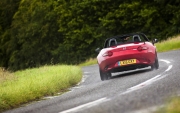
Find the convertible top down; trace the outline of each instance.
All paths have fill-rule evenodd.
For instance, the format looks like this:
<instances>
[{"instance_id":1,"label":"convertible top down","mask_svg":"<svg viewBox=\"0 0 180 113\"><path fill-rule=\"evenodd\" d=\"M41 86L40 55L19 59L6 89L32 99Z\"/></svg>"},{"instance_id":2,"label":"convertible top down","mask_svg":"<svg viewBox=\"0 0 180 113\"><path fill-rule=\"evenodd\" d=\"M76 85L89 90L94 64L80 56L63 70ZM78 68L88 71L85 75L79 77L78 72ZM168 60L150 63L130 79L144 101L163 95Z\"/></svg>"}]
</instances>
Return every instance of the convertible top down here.
<instances>
[{"instance_id":1,"label":"convertible top down","mask_svg":"<svg viewBox=\"0 0 180 113\"><path fill-rule=\"evenodd\" d=\"M144 68L150 66L151 66L152 71L154 69L158 69L159 67L158 59L156 50L156 46L153 44L157 42L157 39L154 39L151 43L145 34L141 33L130 33L132 34L127 34L115 36L107 39L105 41L103 49L97 49L95 50L99 53L97 57L97 60L99 67L100 76L101 80L107 80L111 78L111 73L124 71L133 70L139 68Z\"/></svg>"}]
</instances>

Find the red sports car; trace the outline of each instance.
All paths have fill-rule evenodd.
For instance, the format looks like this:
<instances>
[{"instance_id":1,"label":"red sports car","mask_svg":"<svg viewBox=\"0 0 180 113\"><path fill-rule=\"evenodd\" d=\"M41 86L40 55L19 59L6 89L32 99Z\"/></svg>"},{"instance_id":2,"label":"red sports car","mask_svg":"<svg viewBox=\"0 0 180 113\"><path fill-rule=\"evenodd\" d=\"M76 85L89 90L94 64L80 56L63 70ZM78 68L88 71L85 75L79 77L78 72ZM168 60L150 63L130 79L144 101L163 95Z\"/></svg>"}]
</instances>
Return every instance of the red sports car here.
<instances>
[{"instance_id":1,"label":"red sports car","mask_svg":"<svg viewBox=\"0 0 180 113\"><path fill-rule=\"evenodd\" d=\"M106 39L104 45L103 49L96 49L96 50L99 54L98 53L97 59L99 67L100 76L101 80L106 80L110 79L112 75L111 73L125 71L132 70L140 68L144 68L150 66L151 66L152 71L154 69L158 69L159 67L158 59L156 50L156 46L153 44L157 42L157 39L154 39L151 43L145 34L141 33L132 33L130 34L123 34L125 35L116 36Z\"/></svg>"}]
</instances>

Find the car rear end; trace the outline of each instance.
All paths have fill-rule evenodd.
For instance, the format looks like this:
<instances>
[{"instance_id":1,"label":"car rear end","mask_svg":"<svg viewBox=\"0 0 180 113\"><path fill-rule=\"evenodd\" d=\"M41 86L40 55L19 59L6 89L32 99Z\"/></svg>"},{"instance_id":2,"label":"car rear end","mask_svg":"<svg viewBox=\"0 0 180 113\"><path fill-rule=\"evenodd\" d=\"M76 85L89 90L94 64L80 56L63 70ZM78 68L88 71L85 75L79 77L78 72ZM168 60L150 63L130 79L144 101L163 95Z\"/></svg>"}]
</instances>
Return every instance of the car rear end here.
<instances>
[{"instance_id":1,"label":"car rear end","mask_svg":"<svg viewBox=\"0 0 180 113\"><path fill-rule=\"evenodd\" d=\"M130 70L138 68L141 68L149 66L153 64L155 59L155 47L149 42L136 42L127 44L121 45L119 45L108 48L102 49L100 53L97 57L99 66L102 71L107 72L117 72Z\"/></svg>"}]
</instances>

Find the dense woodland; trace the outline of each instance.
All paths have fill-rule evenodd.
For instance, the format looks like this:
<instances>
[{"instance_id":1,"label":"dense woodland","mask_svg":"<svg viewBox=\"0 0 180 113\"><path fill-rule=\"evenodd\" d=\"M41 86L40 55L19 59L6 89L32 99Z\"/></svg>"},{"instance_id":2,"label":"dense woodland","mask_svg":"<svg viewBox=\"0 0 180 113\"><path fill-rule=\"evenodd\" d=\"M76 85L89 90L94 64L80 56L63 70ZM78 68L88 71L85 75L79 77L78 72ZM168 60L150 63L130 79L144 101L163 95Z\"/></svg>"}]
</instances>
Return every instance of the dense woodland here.
<instances>
[{"instance_id":1,"label":"dense woodland","mask_svg":"<svg viewBox=\"0 0 180 113\"><path fill-rule=\"evenodd\" d=\"M139 32L145 33L150 39L157 38L160 40L164 40L171 36L178 34L180 31L180 7L179 9L180 1L178 0L0 0L0 67L4 67L10 70L15 71L28 68L37 67L44 65L63 64L77 64L89 58L96 57L95 48L102 47L105 39L112 36L128 33Z\"/></svg>"}]
</instances>

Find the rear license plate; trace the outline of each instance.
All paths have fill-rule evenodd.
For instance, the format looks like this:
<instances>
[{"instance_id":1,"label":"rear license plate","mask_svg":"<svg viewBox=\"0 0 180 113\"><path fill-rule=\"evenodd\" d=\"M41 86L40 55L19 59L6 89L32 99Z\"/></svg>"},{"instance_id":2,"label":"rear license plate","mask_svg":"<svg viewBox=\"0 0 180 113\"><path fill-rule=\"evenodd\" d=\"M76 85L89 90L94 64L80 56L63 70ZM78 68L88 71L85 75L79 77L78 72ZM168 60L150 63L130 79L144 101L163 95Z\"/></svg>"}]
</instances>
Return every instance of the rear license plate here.
<instances>
[{"instance_id":1,"label":"rear license plate","mask_svg":"<svg viewBox=\"0 0 180 113\"><path fill-rule=\"evenodd\" d=\"M136 63L136 59L130 59L128 60L119 61L118 64L120 66L122 66L131 64L135 64Z\"/></svg>"}]
</instances>

